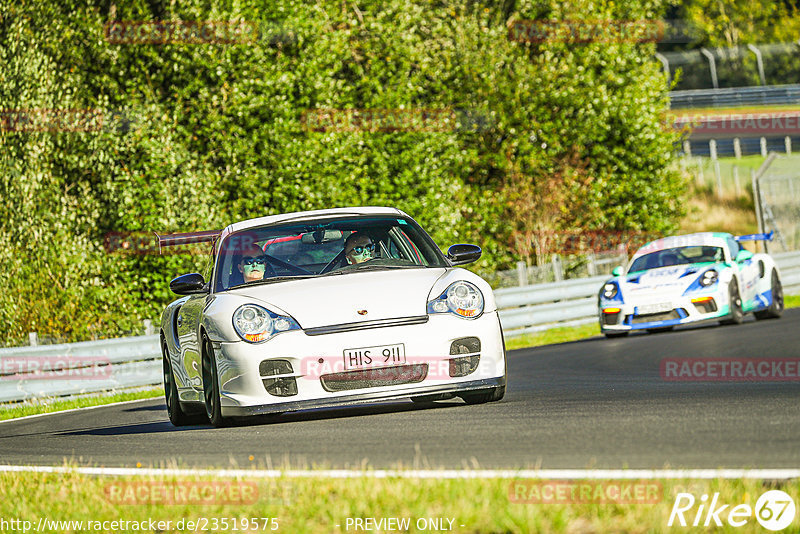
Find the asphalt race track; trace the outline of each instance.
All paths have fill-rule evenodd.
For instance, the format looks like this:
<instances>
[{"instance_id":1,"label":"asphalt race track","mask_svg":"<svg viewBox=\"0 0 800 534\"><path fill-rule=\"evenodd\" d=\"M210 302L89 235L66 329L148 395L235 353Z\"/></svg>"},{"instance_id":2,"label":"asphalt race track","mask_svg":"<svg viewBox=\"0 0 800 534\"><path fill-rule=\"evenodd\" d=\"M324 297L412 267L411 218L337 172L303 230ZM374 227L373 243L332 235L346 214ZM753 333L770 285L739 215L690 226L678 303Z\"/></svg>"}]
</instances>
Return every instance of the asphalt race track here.
<instances>
[{"instance_id":1,"label":"asphalt race track","mask_svg":"<svg viewBox=\"0 0 800 534\"><path fill-rule=\"evenodd\" d=\"M5 464L63 465L65 458L82 465L121 466L244 467L425 468L773 468L800 466L800 382L674 382L661 379L659 362L666 357L800 358L800 309L791 309L781 319L757 322L750 316L742 326L709 326L609 340L601 338L509 352L509 388L503 402L469 407L457 399L422 408L408 401L346 409L308 411L219 429L206 425L177 429L169 423L162 398L128 404L0 423L0 457Z\"/></svg>"}]
</instances>

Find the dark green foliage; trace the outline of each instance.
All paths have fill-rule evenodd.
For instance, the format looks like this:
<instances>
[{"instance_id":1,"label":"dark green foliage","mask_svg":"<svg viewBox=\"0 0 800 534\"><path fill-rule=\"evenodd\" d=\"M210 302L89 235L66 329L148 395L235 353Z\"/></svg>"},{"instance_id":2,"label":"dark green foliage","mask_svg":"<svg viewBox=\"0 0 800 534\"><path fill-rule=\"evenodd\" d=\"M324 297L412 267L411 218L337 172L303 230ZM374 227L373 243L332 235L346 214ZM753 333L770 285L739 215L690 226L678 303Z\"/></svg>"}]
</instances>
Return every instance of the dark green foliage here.
<instances>
[{"instance_id":1,"label":"dark green foliage","mask_svg":"<svg viewBox=\"0 0 800 534\"><path fill-rule=\"evenodd\" d=\"M140 328L142 318L155 319L172 297L166 283L177 274L203 268L208 258L198 255L165 256L109 254L102 246L107 232L168 232L215 229L246 218L291 211L355 205L393 205L415 217L443 248L454 242L476 242L486 251L476 268L487 272L546 255L540 236L574 228L669 232L679 215L682 183L668 167L676 135L662 126L667 91L659 64L652 62L653 45L622 43L521 43L508 40L508 19L650 19L659 17L658 4L504 3L502 9L474 2L455 8L444 2L264 2L262 7L242 7L242 3L174 2L100 3L100 8L72 0L44 5L32 0L0 2L0 109L91 109L105 112L103 132L0 132L0 231L0 328L7 343L23 341L28 331L73 340L116 335ZM103 34L106 21L177 20L255 21L262 30L256 42L237 44L111 44ZM304 112L319 108L456 110L461 122L442 131L316 132L304 127Z\"/></svg>"}]
</instances>

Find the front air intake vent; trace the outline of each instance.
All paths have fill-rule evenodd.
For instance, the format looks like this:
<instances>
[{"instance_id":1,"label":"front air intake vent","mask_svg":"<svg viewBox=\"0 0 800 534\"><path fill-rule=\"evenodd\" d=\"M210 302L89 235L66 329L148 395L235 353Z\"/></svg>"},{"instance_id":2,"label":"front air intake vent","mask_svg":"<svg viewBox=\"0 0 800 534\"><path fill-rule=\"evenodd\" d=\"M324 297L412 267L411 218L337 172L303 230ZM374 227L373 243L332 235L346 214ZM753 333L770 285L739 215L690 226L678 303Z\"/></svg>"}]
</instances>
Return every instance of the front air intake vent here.
<instances>
[{"instance_id":1,"label":"front air intake vent","mask_svg":"<svg viewBox=\"0 0 800 534\"><path fill-rule=\"evenodd\" d=\"M291 364L288 360L275 359L262 361L259 366L259 372L262 379L263 386L269 394L280 397L286 397L298 394L296 379L293 377L263 378L272 376L289 374L293 373L293 368Z\"/></svg>"},{"instance_id":2,"label":"front air intake vent","mask_svg":"<svg viewBox=\"0 0 800 534\"><path fill-rule=\"evenodd\" d=\"M481 349L481 343L478 337L467 337L454 340L450 348L450 355L462 355L479 353Z\"/></svg>"},{"instance_id":3,"label":"front air intake vent","mask_svg":"<svg viewBox=\"0 0 800 534\"><path fill-rule=\"evenodd\" d=\"M427 363L410 365L367 369L328 374L320 377L321 384L326 391L333 392L364 388L390 386L414 383L423 381L427 375L428 369Z\"/></svg>"},{"instance_id":4,"label":"front air intake vent","mask_svg":"<svg viewBox=\"0 0 800 534\"><path fill-rule=\"evenodd\" d=\"M288 360L276 359L274 360L265 360L260 363L259 372L261 377L275 375L290 374L294 372L291 364Z\"/></svg>"}]
</instances>

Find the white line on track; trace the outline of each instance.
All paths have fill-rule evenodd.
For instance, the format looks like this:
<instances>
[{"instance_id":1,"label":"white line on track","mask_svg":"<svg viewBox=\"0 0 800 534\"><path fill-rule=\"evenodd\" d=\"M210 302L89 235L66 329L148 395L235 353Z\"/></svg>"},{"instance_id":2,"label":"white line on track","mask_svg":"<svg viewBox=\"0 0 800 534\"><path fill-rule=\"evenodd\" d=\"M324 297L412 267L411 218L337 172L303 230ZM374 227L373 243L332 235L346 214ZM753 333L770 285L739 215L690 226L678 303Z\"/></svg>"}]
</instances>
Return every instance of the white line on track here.
<instances>
[{"instance_id":1,"label":"white line on track","mask_svg":"<svg viewBox=\"0 0 800 534\"><path fill-rule=\"evenodd\" d=\"M580 479L766 479L774 480L800 478L800 469L669 469L659 470L637 469L565 469L515 470L308 470L205 469L114 468L97 467L37 466L0 465L0 472L76 473L88 475L115 476L208 476L238 478L301 478L308 477L331 478L401 478L424 479L517 479L521 478L573 480Z\"/></svg>"}]
</instances>

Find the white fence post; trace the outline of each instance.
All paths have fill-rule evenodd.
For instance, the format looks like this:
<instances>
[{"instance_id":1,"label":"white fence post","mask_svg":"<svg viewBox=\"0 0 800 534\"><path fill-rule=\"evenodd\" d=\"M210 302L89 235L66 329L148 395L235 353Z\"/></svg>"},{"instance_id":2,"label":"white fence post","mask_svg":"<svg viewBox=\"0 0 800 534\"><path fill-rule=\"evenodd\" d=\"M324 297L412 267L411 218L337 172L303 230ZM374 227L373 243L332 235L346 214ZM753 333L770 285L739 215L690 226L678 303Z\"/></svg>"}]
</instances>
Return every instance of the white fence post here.
<instances>
[{"instance_id":1,"label":"white fence post","mask_svg":"<svg viewBox=\"0 0 800 534\"><path fill-rule=\"evenodd\" d=\"M37 346L39 345L37 332L29 332L29 342L30 346Z\"/></svg>"},{"instance_id":2,"label":"white fence post","mask_svg":"<svg viewBox=\"0 0 800 534\"><path fill-rule=\"evenodd\" d=\"M520 286L527 286L528 284L527 267L526 263L522 261L518 261L516 265L517 266L518 284Z\"/></svg>"},{"instance_id":3,"label":"white fence post","mask_svg":"<svg viewBox=\"0 0 800 534\"><path fill-rule=\"evenodd\" d=\"M587 266L589 276L597 276L597 269L596 258L594 252L590 252L587 256L588 261Z\"/></svg>"},{"instance_id":4,"label":"white fence post","mask_svg":"<svg viewBox=\"0 0 800 534\"><path fill-rule=\"evenodd\" d=\"M561 259L559 255L554 255L552 259L552 263L553 267L555 281L563 281L563 272Z\"/></svg>"},{"instance_id":5,"label":"white fence post","mask_svg":"<svg viewBox=\"0 0 800 534\"><path fill-rule=\"evenodd\" d=\"M152 322L150 319L146 319L142 321L144 322L143 323L145 335L153 335L155 334L155 330L153 326Z\"/></svg>"}]
</instances>

